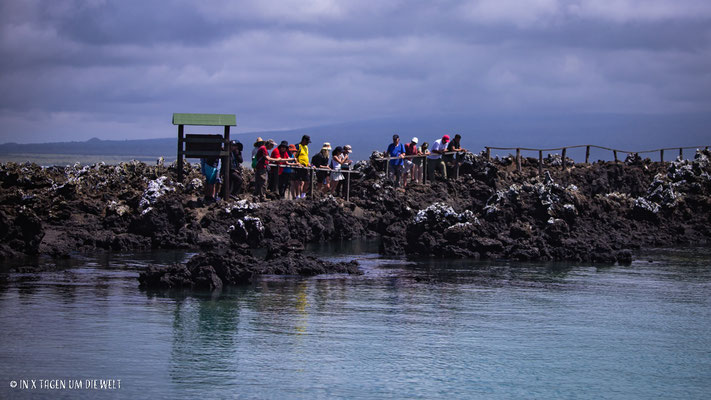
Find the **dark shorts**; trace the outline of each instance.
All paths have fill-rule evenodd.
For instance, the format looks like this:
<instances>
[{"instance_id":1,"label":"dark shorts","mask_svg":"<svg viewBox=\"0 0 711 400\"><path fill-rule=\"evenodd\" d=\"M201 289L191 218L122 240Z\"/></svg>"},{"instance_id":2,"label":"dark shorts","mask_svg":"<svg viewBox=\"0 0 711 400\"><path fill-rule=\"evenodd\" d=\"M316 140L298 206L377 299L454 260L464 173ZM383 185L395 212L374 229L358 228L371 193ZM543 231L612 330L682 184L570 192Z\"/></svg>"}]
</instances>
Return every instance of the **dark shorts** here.
<instances>
[{"instance_id":1,"label":"dark shorts","mask_svg":"<svg viewBox=\"0 0 711 400\"><path fill-rule=\"evenodd\" d=\"M294 176L295 179L301 181L309 181L309 170L305 168L298 168L293 171L295 171Z\"/></svg>"}]
</instances>

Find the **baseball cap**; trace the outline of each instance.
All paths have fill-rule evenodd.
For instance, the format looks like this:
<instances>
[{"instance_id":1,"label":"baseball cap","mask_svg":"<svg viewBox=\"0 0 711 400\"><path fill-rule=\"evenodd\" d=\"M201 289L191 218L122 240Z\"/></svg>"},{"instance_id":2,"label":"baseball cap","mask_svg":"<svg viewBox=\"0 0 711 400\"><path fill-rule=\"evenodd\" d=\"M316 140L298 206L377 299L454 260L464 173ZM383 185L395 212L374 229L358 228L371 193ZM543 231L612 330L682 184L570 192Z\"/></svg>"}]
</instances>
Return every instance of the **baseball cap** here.
<instances>
[{"instance_id":1,"label":"baseball cap","mask_svg":"<svg viewBox=\"0 0 711 400\"><path fill-rule=\"evenodd\" d=\"M442 141L447 142L451 139L450 138L449 135L445 135L442 137Z\"/></svg>"}]
</instances>

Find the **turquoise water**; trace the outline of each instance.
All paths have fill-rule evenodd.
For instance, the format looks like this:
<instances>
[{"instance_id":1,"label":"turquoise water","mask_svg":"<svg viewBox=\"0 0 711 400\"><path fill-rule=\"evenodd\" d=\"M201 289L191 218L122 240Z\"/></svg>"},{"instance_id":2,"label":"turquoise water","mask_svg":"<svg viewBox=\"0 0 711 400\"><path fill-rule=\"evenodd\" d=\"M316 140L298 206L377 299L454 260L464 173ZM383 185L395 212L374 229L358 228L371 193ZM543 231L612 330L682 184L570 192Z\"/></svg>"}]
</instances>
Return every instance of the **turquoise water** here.
<instances>
[{"instance_id":1,"label":"turquoise water","mask_svg":"<svg viewBox=\"0 0 711 400\"><path fill-rule=\"evenodd\" d=\"M700 399L711 396L711 251L703 249L648 251L630 266L595 267L587 265L450 262L412 263L377 258L369 244L316 249L324 254L348 251L361 261L364 276L268 277L250 286L219 293L148 293L138 289L136 275L147 263L179 261L186 255L173 253L108 256L78 260L51 273L5 275L0 284L0 398L430 398L541 398L638 399L661 398ZM121 387L112 390L19 388L24 380L56 380L121 379Z\"/></svg>"}]
</instances>

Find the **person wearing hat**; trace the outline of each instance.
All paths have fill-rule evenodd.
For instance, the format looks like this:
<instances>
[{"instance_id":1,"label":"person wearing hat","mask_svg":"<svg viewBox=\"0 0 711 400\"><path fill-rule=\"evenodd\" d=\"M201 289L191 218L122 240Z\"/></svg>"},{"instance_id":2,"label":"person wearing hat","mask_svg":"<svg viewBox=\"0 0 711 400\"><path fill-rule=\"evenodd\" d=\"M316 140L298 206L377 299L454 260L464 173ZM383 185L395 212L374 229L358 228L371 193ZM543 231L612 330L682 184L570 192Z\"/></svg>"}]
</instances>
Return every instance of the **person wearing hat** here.
<instances>
[{"instance_id":1,"label":"person wearing hat","mask_svg":"<svg viewBox=\"0 0 711 400\"><path fill-rule=\"evenodd\" d=\"M262 138L260 137L258 137L253 145L252 154L251 152L252 159L253 159L256 153L259 148L260 147L264 145L264 142Z\"/></svg>"},{"instance_id":2,"label":"person wearing hat","mask_svg":"<svg viewBox=\"0 0 711 400\"><path fill-rule=\"evenodd\" d=\"M344 190L344 186L345 178L343 173L341 172L343 164L345 161L346 156L344 150L341 146L337 146L333 151L332 157L329 166L333 171L330 177L331 180L330 185L330 190L332 194L338 195Z\"/></svg>"},{"instance_id":3,"label":"person wearing hat","mask_svg":"<svg viewBox=\"0 0 711 400\"><path fill-rule=\"evenodd\" d=\"M445 179L447 178L447 172L445 163L442 159L442 155L446 152L448 142L450 141L450 137L447 135L443 135L442 138L435 140L432 145L430 154L428 157L428 163L427 167L428 177L429 180L434 180L435 172L439 170Z\"/></svg>"},{"instance_id":4,"label":"person wearing hat","mask_svg":"<svg viewBox=\"0 0 711 400\"><path fill-rule=\"evenodd\" d=\"M415 183L422 183L421 169L422 159L419 155L421 154L417 147L418 141L418 137L413 137L410 142L405 147L405 154L406 156L405 165L404 186L406 186L408 177Z\"/></svg>"},{"instance_id":5,"label":"person wearing hat","mask_svg":"<svg viewBox=\"0 0 711 400\"><path fill-rule=\"evenodd\" d=\"M350 154L352 153L352 148L350 144L346 144L343 148L341 155L343 156L343 162L341 165L341 170L351 170L353 162L350 158ZM344 181L339 181L336 191L336 195L340 195L341 197L346 198L347 196L347 192L348 188Z\"/></svg>"},{"instance_id":6,"label":"person wearing hat","mask_svg":"<svg viewBox=\"0 0 711 400\"><path fill-rule=\"evenodd\" d=\"M400 187L400 181L404 168L403 160L405 155L405 150L404 146L399 139L399 135L395 134L393 137L393 141L388 147L383 156L390 158L390 166L389 171L390 179L392 180L395 187Z\"/></svg>"},{"instance_id":7,"label":"person wearing hat","mask_svg":"<svg viewBox=\"0 0 711 400\"><path fill-rule=\"evenodd\" d=\"M329 169L329 155L331 150L331 146L329 142L325 142L322 147L320 152L318 153L312 158L311 163L314 167L321 169ZM319 190L325 193L328 189L329 177L328 171L318 170L316 173L316 183Z\"/></svg>"},{"instance_id":8,"label":"person wearing hat","mask_svg":"<svg viewBox=\"0 0 711 400\"><path fill-rule=\"evenodd\" d=\"M299 165L296 171L296 178L298 182L296 193L297 198L304 198L307 184L311 172L306 169L311 166L309 162L309 150L307 145L311 143L311 139L309 135L303 135L301 141L297 147L294 157Z\"/></svg>"}]
</instances>

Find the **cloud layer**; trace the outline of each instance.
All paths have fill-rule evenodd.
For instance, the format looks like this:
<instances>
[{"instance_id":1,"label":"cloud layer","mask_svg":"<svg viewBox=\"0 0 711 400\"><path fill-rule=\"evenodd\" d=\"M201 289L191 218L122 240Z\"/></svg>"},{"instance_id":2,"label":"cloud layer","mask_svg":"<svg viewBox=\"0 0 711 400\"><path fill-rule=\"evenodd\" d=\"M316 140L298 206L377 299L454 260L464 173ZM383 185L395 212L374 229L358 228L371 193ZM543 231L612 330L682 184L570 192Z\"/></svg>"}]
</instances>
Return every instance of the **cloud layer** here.
<instances>
[{"instance_id":1,"label":"cloud layer","mask_svg":"<svg viewBox=\"0 0 711 400\"><path fill-rule=\"evenodd\" d=\"M698 0L576 0L389 1L299 0L265 1L174 1L28 0L0 3L0 141L26 142L110 138L166 137L175 134L169 120L173 112L237 113L239 130L281 129L374 118L453 114L644 113L708 112L711 108L711 2Z\"/></svg>"}]
</instances>

